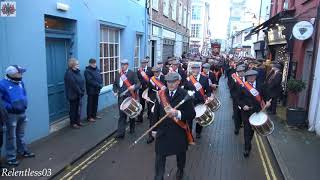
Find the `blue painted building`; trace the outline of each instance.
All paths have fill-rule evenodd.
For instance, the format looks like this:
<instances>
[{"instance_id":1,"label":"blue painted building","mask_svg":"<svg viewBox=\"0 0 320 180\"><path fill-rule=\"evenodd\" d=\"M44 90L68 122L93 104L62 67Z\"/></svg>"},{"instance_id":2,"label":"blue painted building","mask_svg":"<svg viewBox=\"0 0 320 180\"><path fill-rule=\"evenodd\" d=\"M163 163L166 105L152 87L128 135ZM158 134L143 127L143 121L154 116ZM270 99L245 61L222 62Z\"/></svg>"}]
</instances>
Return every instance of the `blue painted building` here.
<instances>
[{"instance_id":1,"label":"blue painted building","mask_svg":"<svg viewBox=\"0 0 320 180\"><path fill-rule=\"evenodd\" d=\"M29 107L27 113L29 121L27 128L26 139L29 143L50 134L53 126L59 122L65 121L68 114L68 106L65 99L63 79L64 73L67 67L67 59L71 57L79 58L82 74L90 58L97 59L98 66L103 71L104 87L101 92L99 104L99 109L105 108L117 102L111 90L113 79L119 68L119 60L126 57L130 62L130 68L137 67L140 59L146 56L147 24L147 14L145 6L145 0L119 0L115 1L107 0L48 0L44 1L30 0L16 0L17 9L16 12L16 17L0 17L0 70L3 77L6 66L13 64L18 64L27 68L27 72L24 77L29 100ZM83 103L83 118L85 113L85 103Z\"/></svg>"}]
</instances>

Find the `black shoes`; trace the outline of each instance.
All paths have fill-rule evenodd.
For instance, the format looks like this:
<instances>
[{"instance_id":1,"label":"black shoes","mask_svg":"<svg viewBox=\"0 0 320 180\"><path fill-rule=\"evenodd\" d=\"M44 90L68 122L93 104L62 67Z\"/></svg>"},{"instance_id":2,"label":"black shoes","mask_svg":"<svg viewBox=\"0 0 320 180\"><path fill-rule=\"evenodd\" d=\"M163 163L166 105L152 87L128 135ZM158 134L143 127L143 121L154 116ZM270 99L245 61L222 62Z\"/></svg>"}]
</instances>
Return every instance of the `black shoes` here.
<instances>
[{"instance_id":1,"label":"black shoes","mask_svg":"<svg viewBox=\"0 0 320 180\"><path fill-rule=\"evenodd\" d=\"M27 158L34 158L35 156L35 154L31 152L23 152L25 153L21 154L22 157Z\"/></svg>"},{"instance_id":2,"label":"black shoes","mask_svg":"<svg viewBox=\"0 0 320 180\"><path fill-rule=\"evenodd\" d=\"M176 180L182 180L183 178L184 173L183 170L179 169L178 169L176 173Z\"/></svg>"},{"instance_id":3,"label":"black shoes","mask_svg":"<svg viewBox=\"0 0 320 180\"><path fill-rule=\"evenodd\" d=\"M239 135L239 130L234 130L234 134L237 135Z\"/></svg>"},{"instance_id":4,"label":"black shoes","mask_svg":"<svg viewBox=\"0 0 320 180\"><path fill-rule=\"evenodd\" d=\"M154 140L154 137L150 136L149 136L147 140L147 144L151 144Z\"/></svg>"},{"instance_id":5,"label":"black shoes","mask_svg":"<svg viewBox=\"0 0 320 180\"><path fill-rule=\"evenodd\" d=\"M200 133L196 133L196 139L200 139L201 138L201 134Z\"/></svg>"},{"instance_id":6,"label":"black shoes","mask_svg":"<svg viewBox=\"0 0 320 180\"><path fill-rule=\"evenodd\" d=\"M250 151L249 150L245 150L243 155L244 155L245 158L248 158L250 154Z\"/></svg>"},{"instance_id":7,"label":"black shoes","mask_svg":"<svg viewBox=\"0 0 320 180\"><path fill-rule=\"evenodd\" d=\"M7 165L12 166L18 166L19 165L19 161L16 159L11 159L13 160L8 160L7 163Z\"/></svg>"},{"instance_id":8,"label":"black shoes","mask_svg":"<svg viewBox=\"0 0 320 180\"><path fill-rule=\"evenodd\" d=\"M134 127L130 127L130 131L129 132L130 134L134 134L135 132L135 128Z\"/></svg>"}]
</instances>

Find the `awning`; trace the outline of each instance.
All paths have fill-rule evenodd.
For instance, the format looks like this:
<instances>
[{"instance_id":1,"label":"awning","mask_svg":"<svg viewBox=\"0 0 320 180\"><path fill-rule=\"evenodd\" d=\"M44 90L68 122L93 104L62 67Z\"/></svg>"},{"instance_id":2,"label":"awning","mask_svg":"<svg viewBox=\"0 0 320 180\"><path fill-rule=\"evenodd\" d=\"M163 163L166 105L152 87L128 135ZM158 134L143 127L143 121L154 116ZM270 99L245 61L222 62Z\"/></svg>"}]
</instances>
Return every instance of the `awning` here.
<instances>
[{"instance_id":1,"label":"awning","mask_svg":"<svg viewBox=\"0 0 320 180\"><path fill-rule=\"evenodd\" d=\"M249 34L245 37L245 40L249 40L249 38L253 35L258 33L259 31L271 26L277 23L283 18L293 17L292 16L295 10L285 10L287 11L282 11L269 19L263 23L257 26L251 30Z\"/></svg>"}]
</instances>

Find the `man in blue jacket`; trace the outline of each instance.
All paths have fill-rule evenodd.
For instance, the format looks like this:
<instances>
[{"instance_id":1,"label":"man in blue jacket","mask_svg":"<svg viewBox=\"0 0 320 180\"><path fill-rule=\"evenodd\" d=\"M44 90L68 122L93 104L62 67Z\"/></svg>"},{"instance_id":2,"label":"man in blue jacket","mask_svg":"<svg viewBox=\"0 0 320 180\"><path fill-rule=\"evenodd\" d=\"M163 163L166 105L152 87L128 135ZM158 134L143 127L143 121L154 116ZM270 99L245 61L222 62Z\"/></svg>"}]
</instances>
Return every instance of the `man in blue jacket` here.
<instances>
[{"instance_id":1,"label":"man in blue jacket","mask_svg":"<svg viewBox=\"0 0 320 180\"><path fill-rule=\"evenodd\" d=\"M11 65L6 70L6 77L0 81L0 99L2 99L5 108L8 113L8 119L5 123L7 129L6 134L6 152L7 164L11 166L15 166L19 165L19 161L17 159L17 153L23 157L28 158L35 157L35 154L29 151L24 140L24 137L27 120L26 116L27 102L27 97L25 88L24 84L22 80L22 75L26 70L22 67L15 65Z\"/></svg>"}]
</instances>

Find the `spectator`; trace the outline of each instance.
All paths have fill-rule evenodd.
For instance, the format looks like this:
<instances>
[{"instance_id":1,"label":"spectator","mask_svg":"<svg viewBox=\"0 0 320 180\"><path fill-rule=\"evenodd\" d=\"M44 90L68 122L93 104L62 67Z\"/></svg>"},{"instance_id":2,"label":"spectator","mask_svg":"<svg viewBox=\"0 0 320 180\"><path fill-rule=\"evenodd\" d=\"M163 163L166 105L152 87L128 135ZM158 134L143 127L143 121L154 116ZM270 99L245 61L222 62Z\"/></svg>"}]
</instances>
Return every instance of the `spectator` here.
<instances>
[{"instance_id":1,"label":"spectator","mask_svg":"<svg viewBox=\"0 0 320 180\"><path fill-rule=\"evenodd\" d=\"M69 102L70 107L69 112L70 120L70 124L72 128L78 129L83 125L80 121L81 100L84 95L84 81L79 69L79 61L74 58L70 58L68 62L68 68L66 71L64 78L65 86L65 90L66 96Z\"/></svg>"},{"instance_id":2,"label":"spectator","mask_svg":"<svg viewBox=\"0 0 320 180\"><path fill-rule=\"evenodd\" d=\"M11 65L6 70L6 77L0 81L0 98L3 102L5 108L8 113L8 118L5 123L7 129L6 134L6 154L7 164L10 166L15 166L19 165L19 161L17 159L17 153L23 157L28 158L35 157L35 154L29 151L24 140L25 130L26 125L27 121L26 115L27 103L27 96L24 84L22 80L22 75L26 70L22 67L15 65Z\"/></svg>"},{"instance_id":3,"label":"spectator","mask_svg":"<svg viewBox=\"0 0 320 180\"><path fill-rule=\"evenodd\" d=\"M89 65L87 66L85 71L84 74L86 82L86 91L88 96L87 101L87 118L89 122L93 122L97 121L94 119L101 119L101 117L97 116L98 100L101 88L102 88L102 77L100 73L100 70L97 68L96 61L95 59L90 59L89 61Z\"/></svg>"}]
</instances>

